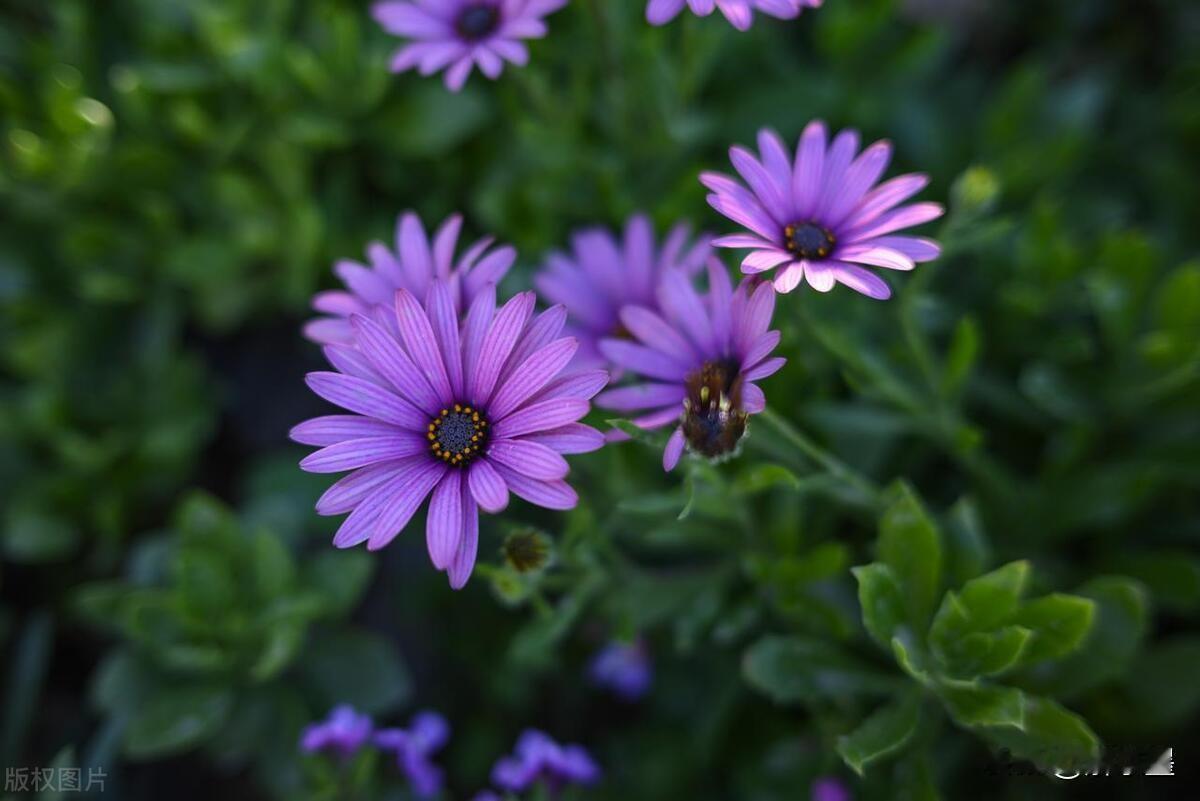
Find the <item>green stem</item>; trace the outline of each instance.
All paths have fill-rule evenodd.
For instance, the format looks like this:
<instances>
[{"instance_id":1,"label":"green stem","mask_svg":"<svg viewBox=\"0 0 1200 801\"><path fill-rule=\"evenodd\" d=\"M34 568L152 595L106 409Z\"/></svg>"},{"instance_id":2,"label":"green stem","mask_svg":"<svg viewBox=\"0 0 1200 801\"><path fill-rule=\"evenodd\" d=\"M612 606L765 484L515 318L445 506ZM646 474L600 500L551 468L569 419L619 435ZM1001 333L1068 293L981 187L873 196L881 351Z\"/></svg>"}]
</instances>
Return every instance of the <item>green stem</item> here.
<instances>
[{"instance_id":1,"label":"green stem","mask_svg":"<svg viewBox=\"0 0 1200 801\"><path fill-rule=\"evenodd\" d=\"M767 407L760 415L763 420L771 425L780 435L833 477L851 486L861 494L871 506L880 506L882 491L874 482L820 446L772 409Z\"/></svg>"}]
</instances>

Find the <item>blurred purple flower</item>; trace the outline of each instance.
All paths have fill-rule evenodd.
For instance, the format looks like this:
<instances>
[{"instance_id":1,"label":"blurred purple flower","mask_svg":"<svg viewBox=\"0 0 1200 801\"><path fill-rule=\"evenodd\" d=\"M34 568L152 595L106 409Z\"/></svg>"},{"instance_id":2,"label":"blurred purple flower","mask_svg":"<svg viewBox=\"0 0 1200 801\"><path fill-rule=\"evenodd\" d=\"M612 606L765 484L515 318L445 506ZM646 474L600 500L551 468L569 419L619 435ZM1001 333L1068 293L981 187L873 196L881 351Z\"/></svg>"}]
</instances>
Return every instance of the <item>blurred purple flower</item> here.
<instances>
[{"instance_id":1,"label":"blurred purple flower","mask_svg":"<svg viewBox=\"0 0 1200 801\"><path fill-rule=\"evenodd\" d=\"M370 738L374 727L370 717L359 713L349 705L339 705L333 709L326 720L309 725L302 733L300 747L305 753L332 752L344 758L352 757Z\"/></svg>"},{"instance_id":2,"label":"blurred purple flower","mask_svg":"<svg viewBox=\"0 0 1200 801\"><path fill-rule=\"evenodd\" d=\"M649 653L644 641L640 638L632 643L613 642L604 647L591 662L589 669L589 677L594 684L611 690L621 698L632 701L641 698L650 688L653 678L653 670Z\"/></svg>"},{"instance_id":3,"label":"blurred purple flower","mask_svg":"<svg viewBox=\"0 0 1200 801\"><path fill-rule=\"evenodd\" d=\"M542 38L548 30L542 18L562 8L568 0L384 0L371 7L374 18L389 33L412 40L397 51L391 63L392 72L403 72L415 67L420 74L427 76L445 68L444 84L452 91L460 91L475 66L488 78L495 79L501 74L505 60L521 67L528 62L529 52L521 40Z\"/></svg>"},{"instance_id":4,"label":"blurred purple flower","mask_svg":"<svg viewBox=\"0 0 1200 801\"><path fill-rule=\"evenodd\" d=\"M578 745L561 746L544 733L530 728L522 734L518 741L513 755L502 758L494 766L491 777L493 784L505 790L516 792L524 791L539 781L544 782L552 794L557 792L564 786L572 783L589 785L599 781L602 772L583 747Z\"/></svg>"},{"instance_id":5,"label":"blurred purple flower","mask_svg":"<svg viewBox=\"0 0 1200 801\"><path fill-rule=\"evenodd\" d=\"M702 173L701 182L712 191L707 200L715 210L752 231L716 239L716 246L753 249L742 261L742 271L752 275L778 268L773 284L778 292L789 293L805 280L817 291L828 292L837 281L876 300L891 297L890 286L863 265L909 271L918 263L938 258L941 247L931 239L895 235L898 231L941 217L944 207L933 202L897 206L924 188L929 180L922 174L906 174L876 185L890 161L892 145L885 141L873 143L858 156L859 135L851 129L840 132L829 145L825 123L815 121L805 128L793 161L780 138L770 129L759 132L760 162L748 150L735 146L729 151L733 165L750 188L721 173Z\"/></svg>"},{"instance_id":6,"label":"blurred purple flower","mask_svg":"<svg viewBox=\"0 0 1200 801\"><path fill-rule=\"evenodd\" d=\"M811 787L811 801L851 801L850 793L843 782L833 777L823 777L814 781Z\"/></svg>"},{"instance_id":7,"label":"blurred purple flower","mask_svg":"<svg viewBox=\"0 0 1200 801\"><path fill-rule=\"evenodd\" d=\"M666 275L658 290L662 314L634 306L623 308L621 318L635 340L604 339L600 350L615 363L647 381L605 391L596 398L597 407L641 415L630 421L644 430L679 422L664 451L663 466L668 472L676 466L686 446L690 451L713 460L734 454L746 429L748 417L766 409L765 395L754 382L777 372L786 359L769 356L781 340L779 331L768 331L776 300L771 284L746 281L734 291L725 267L714 258L708 264L709 292L703 298L680 272Z\"/></svg>"},{"instance_id":8,"label":"blurred purple flower","mask_svg":"<svg viewBox=\"0 0 1200 801\"><path fill-rule=\"evenodd\" d=\"M381 730L374 735L374 744L382 750L394 752L399 768L409 781L416 796L426 798L437 795L443 785L443 774L441 769L432 762L431 755L445 745L449 736L449 727L443 716L431 711L423 711L414 716L408 729L396 728Z\"/></svg>"},{"instance_id":9,"label":"blurred purple flower","mask_svg":"<svg viewBox=\"0 0 1200 801\"><path fill-rule=\"evenodd\" d=\"M482 790L472 797L472 801L501 801L500 795L490 790Z\"/></svg>"},{"instance_id":10,"label":"blurred purple flower","mask_svg":"<svg viewBox=\"0 0 1200 801\"><path fill-rule=\"evenodd\" d=\"M452 588L464 587L474 567L478 542L478 508L494 514L507 507L510 491L532 503L551 509L573 509L579 498L565 480L569 467L562 455L599 449L605 440L599 432L578 422L590 409L590 400L608 381L604 370L561 375L577 349L576 340L559 336L566 317L565 309L556 306L531 319L535 300L532 291L518 294L497 311L494 284L478 292L460 328L449 281L436 281L424 308L407 288L396 291L394 331L365 316L354 315L355 347L329 345L324 351L338 372L310 372L306 382L317 395L356 414L323 416L298 425L290 433L295 442L322 447L299 463L304 470L317 473L355 471L335 483L316 503L319 515L350 513L334 536L334 544L345 549L365 542L372 551L386 546L405 526L430 494L426 531L427 550L435 567L448 573Z\"/></svg>"},{"instance_id":11,"label":"blurred purple flower","mask_svg":"<svg viewBox=\"0 0 1200 801\"><path fill-rule=\"evenodd\" d=\"M711 252L710 238L705 235L690 243L688 225L679 224L670 231L659 248L656 244L652 224L645 215L636 215L627 220L622 240L601 227L578 231L572 238L572 254L552 253L533 282L544 300L565 305L569 315L569 331L580 340L580 348L574 364L579 367L608 366L597 348L601 338L623 334L618 313L623 306L633 304L658 309L655 294L661 275L668 270L680 269L689 275L698 272Z\"/></svg>"},{"instance_id":12,"label":"blurred purple flower","mask_svg":"<svg viewBox=\"0 0 1200 801\"><path fill-rule=\"evenodd\" d=\"M662 25L675 18L685 8L685 3L697 15L706 16L719 9L732 25L740 30L747 30L751 27L754 11L757 10L781 19L793 19L805 8L815 8L821 6L823 0L649 0L646 12L647 19L651 24Z\"/></svg>"},{"instance_id":13,"label":"blurred purple flower","mask_svg":"<svg viewBox=\"0 0 1200 801\"><path fill-rule=\"evenodd\" d=\"M349 260L338 261L333 270L348 288L317 293L313 302L314 310L330 316L313 319L304 328L309 339L322 344L351 342L354 335L348 318L354 314L372 316L389 326L395 317L390 313L396 290L403 288L423 299L436 279L449 281L456 313L467 307L482 287L500 282L515 261L517 251L509 245L489 251L494 241L491 237L478 240L455 262L455 252L463 221L461 215L452 215L440 227L431 240L417 215L408 211L398 218L394 253L381 242L373 242L367 247L368 266Z\"/></svg>"}]
</instances>

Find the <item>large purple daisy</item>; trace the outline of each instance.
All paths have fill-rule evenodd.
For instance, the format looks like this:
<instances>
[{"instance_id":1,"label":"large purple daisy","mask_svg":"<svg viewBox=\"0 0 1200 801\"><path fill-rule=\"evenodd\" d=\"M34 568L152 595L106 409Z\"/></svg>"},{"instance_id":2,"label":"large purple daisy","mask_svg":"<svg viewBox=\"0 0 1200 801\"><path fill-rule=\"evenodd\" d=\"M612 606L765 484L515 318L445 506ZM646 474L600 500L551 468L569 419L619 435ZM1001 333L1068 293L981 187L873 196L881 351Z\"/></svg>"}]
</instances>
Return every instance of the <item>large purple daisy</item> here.
<instances>
[{"instance_id":1,"label":"large purple daisy","mask_svg":"<svg viewBox=\"0 0 1200 801\"><path fill-rule=\"evenodd\" d=\"M630 421L643 430L678 423L664 451L663 466L669 472L678 462L685 448L706 458L719 459L735 452L746 429L749 416L765 410L765 395L754 382L778 371L787 360L769 356L780 341L780 332L768 329L774 309L774 291L770 284L744 282L734 291L724 266L713 258L708 265L709 293L703 298L681 272L666 273L658 291L662 315L643 307L630 306L622 310L621 319L636 341L604 339L600 349L613 363L648 380L606 391L595 402L602 408L640 415Z\"/></svg>"},{"instance_id":2,"label":"large purple daisy","mask_svg":"<svg viewBox=\"0 0 1200 801\"><path fill-rule=\"evenodd\" d=\"M542 18L562 8L568 0L384 0L373 5L373 16L387 32L413 40L396 52L391 65L392 72L401 72L415 68L424 76L445 69L445 85L453 91L461 90L474 66L492 80L501 74L505 60L521 66L528 62L528 50L521 40L543 37L547 30Z\"/></svg>"},{"instance_id":3,"label":"large purple daisy","mask_svg":"<svg viewBox=\"0 0 1200 801\"><path fill-rule=\"evenodd\" d=\"M580 340L580 347L575 364L581 367L605 366L607 361L598 349L598 342L605 337L624 335L618 311L625 305L638 305L657 310L656 290L665 271L678 269L689 275L695 274L712 252L709 236L702 236L692 243L687 224L680 224L671 229L660 247L656 244L652 226L647 216L637 215L627 220L622 241L604 228L583 229L572 237L572 253L552 253L533 282L545 300L564 305L569 313L568 330Z\"/></svg>"},{"instance_id":4,"label":"large purple daisy","mask_svg":"<svg viewBox=\"0 0 1200 801\"><path fill-rule=\"evenodd\" d=\"M649 0L646 13L648 21L655 25L662 25L673 19L687 6L697 15L706 16L718 8L734 27L740 30L747 30L751 27L754 11L757 10L781 19L793 19L806 7L819 7L824 0Z\"/></svg>"},{"instance_id":5,"label":"large purple daisy","mask_svg":"<svg viewBox=\"0 0 1200 801\"><path fill-rule=\"evenodd\" d=\"M347 260L339 261L333 269L348 289L320 292L313 299L313 309L329 316L315 319L305 325L305 335L317 343L348 343L354 338L349 319L352 314L372 316L383 307L386 313L378 317L388 326L395 318L390 311L397 289L405 288L419 297L425 297L435 279L448 280L456 313L467 307L481 288L501 281L516 260L516 250L508 245L489 250L495 240L489 237L476 242L455 262L455 253L462 224L461 215L452 215L438 229L431 242L420 219L413 212L406 212L398 218L395 240L395 254L380 242L371 242L366 251L370 266Z\"/></svg>"},{"instance_id":6,"label":"large purple daisy","mask_svg":"<svg viewBox=\"0 0 1200 801\"><path fill-rule=\"evenodd\" d=\"M552 509L572 509L578 496L564 480L569 469L563 455L598 450L605 441L599 432L576 421L588 413L591 398L606 384L607 374L600 370L561 375L578 347L573 337L559 337L567 313L558 305L533 318L534 293L525 291L497 310L493 284L478 292L460 328L449 282L436 281L424 308L409 290L399 289L395 298L396 333L367 316L353 315L354 346L330 345L324 350L338 372L309 373L307 383L321 397L356 414L320 417L298 425L290 432L293 440L322 448L300 462L305 471L321 473L355 471L335 483L317 502L318 514L348 514L333 539L336 547L350 547L365 542L372 551L386 546L406 525L427 496L431 496L426 524L427 546L434 567L448 572L452 588L462 588L474 567L478 533L478 507L493 514L507 507L510 491L532 503Z\"/></svg>"},{"instance_id":7,"label":"large purple daisy","mask_svg":"<svg viewBox=\"0 0 1200 801\"><path fill-rule=\"evenodd\" d=\"M906 174L876 185L890 161L892 146L886 141L876 142L858 154L859 136L855 130L841 131L829 145L826 125L816 120L804 129L793 162L778 135L766 129L759 133L760 160L740 146L730 150L731 161L750 189L728 176L712 172L701 174L701 182L712 191L707 200L714 209L753 232L718 238L713 244L723 247L753 249L742 261L742 272L752 274L777 269L773 283L777 291L787 294L805 280L816 290L827 293L838 282L875 299L887 299L892 293L887 283L863 265L905 271L940 256L940 245L929 238L897 235L898 231L933 220L944 213L941 204L927 202L899 205L927 186L928 178L921 174Z\"/></svg>"}]
</instances>

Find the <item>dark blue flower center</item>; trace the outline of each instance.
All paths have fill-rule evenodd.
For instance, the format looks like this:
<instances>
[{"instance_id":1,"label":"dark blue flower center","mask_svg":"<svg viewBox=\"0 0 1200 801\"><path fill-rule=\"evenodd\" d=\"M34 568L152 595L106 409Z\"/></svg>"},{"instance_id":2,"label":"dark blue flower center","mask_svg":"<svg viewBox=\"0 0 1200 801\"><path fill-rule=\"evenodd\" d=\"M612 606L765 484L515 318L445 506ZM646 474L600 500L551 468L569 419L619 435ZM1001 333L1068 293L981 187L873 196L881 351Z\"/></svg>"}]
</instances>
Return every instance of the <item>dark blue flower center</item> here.
<instances>
[{"instance_id":1,"label":"dark blue flower center","mask_svg":"<svg viewBox=\"0 0 1200 801\"><path fill-rule=\"evenodd\" d=\"M686 442L692 451L711 459L719 458L734 453L745 431L748 417L741 407L741 391L742 381L738 361L731 359L706 362L700 369L688 375L685 380L686 395L681 423Z\"/></svg>"},{"instance_id":2,"label":"dark blue flower center","mask_svg":"<svg viewBox=\"0 0 1200 801\"><path fill-rule=\"evenodd\" d=\"M431 453L437 458L453 466L465 466L482 453L487 441L487 421L479 412L470 406L455 404L452 408L442 409L440 414L429 424L427 436L431 444Z\"/></svg>"},{"instance_id":3,"label":"dark blue flower center","mask_svg":"<svg viewBox=\"0 0 1200 801\"><path fill-rule=\"evenodd\" d=\"M499 12L496 6L484 3L476 3L465 6L460 13L456 22L456 31L465 39L469 41L478 41L488 36L497 28L499 21Z\"/></svg>"},{"instance_id":4,"label":"dark blue flower center","mask_svg":"<svg viewBox=\"0 0 1200 801\"><path fill-rule=\"evenodd\" d=\"M786 226L784 231L787 249L794 255L799 258L811 260L826 258L832 253L836 240L832 232L828 229L814 222L799 222Z\"/></svg>"}]
</instances>

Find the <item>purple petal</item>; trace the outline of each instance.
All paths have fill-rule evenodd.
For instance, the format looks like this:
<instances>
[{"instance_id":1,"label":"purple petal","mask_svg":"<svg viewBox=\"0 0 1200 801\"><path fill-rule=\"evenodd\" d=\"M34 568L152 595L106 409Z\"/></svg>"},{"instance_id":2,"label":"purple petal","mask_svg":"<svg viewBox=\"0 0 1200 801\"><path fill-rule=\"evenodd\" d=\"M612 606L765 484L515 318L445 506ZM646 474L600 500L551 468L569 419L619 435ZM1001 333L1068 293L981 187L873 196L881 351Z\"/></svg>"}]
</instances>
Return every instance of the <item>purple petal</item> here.
<instances>
[{"instance_id":1,"label":"purple petal","mask_svg":"<svg viewBox=\"0 0 1200 801\"><path fill-rule=\"evenodd\" d=\"M553 342L529 356L497 390L488 409L489 415L497 419L502 419L534 395L563 370L572 359L578 347L577 339L567 337Z\"/></svg>"},{"instance_id":2,"label":"purple petal","mask_svg":"<svg viewBox=\"0 0 1200 801\"><path fill-rule=\"evenodd\" d=\"M317 446L325 446L352 439L387 436L400 433L401 429L384 422L356 415L329 415L308 420L293 427L288 435L293 441L303 444Z\"/></svg>"},{"instance_id":3,"label":"purple petal","mask_svg":"<svg viewBox=\"0 0 1200 801\"><path fill-rule=\"evenodd\" d=\"M548 509L565 510L573 508L578 504L578 497L574 490L564 481L542 481L530 478L503 465L495 465L498 471L504 479L511 492L531 503Z\"/></svg>"},{"instance_id":4,"label":"purple petal","mask_svg":"<svg viewBox=\"0 0 1200 801\"><path fill-rule=\"evenodd\" d=\"M315 508L319 515L326 516L341 514L351 511L369 494L406 468L404 463L385 463L357 470L337 481L327 489L317 501Z\"/></svg>"},{"instance_id":5,"label":"purple petal","mask_svg":"<svg viewBox=\"0 0 1200 801\"><path fill-rule=\"evenodd\" d=\"M747 350L742 358L742 370L748 369L755 366L769 355L777 346L781 338L781 333L777 330L767 332L756 339Z\"/></svg>"},{"instance_id":6,"label":"purple petal","mask_svg":"<svg viewBox=\"0 0 1200 801\"><path fill-rule=\"evenodd\" d=\"M540 443L519 439L502 439L492 443L488 450L487 457L489 461L503 465L532 478L549 481L563 478L569 473L569 465L559 453Z\"/></svg>"},{"instance_id":7,"label":"purple petal","mask_svg":"<svg viewBox=\"0 0 1200 801\"><path fill-rule=\"evenodd\" d=\"M887 248L861 244L856 244L838 248L834 257L839 260L897 270L907 271L915 268L915 263L907 256L898 251Z\"/></svg>"},{"instance_id":8,"label":"purple petal","mask_svg":"<svg viewBox=\"0 0 1200 801\"><path fill-rule=\"evenodd\" d=\"M757 414L762 412L766 407L766 402L765 395L760 387L752 383L745 383L742 388L742 407L745 412L751 414Z\"/></svg>"},{"instance_id":9,"label":"purple petal","mask_svg":"<svg viewBox=\"0 0 1200 801\"><path fill-rule=\"evenodd\" d=\"M462 499L462 471L457 469L448 469L432 492L427 518L426 536L428 553L434 566L440 570L446 569L453 559L458 549L462 533L463 516Z\"/></svg>"},{"instance_id":10,"label":"purple petal","mask_svg":"<svg viewBox=\"0 0 1200 801\"><path fill-rule=\"evenodd\" d=\"M603 370L587 370L557 378L547 384L537 396L537 400L547 400L558 397L574 397L586 399L591 399L607 385L609 378L607 371Z\"/></svg>"},{"instance_id":11,"label":"purple petal","mask_svg":"<svg viewBox=\"0 0 1200 801\"><path fill-rule=\"evenodd\" d=\"M440 353L441 361L445 368L453 398L463 397L464 385L458 319L449 283L444 280L436 280L430 291L428 301L428 315Z\"/></svg>"},{"instance_id":12,"label":"purple petal","mask_svg":"<svg viewBox=\"0 0 1200 801\"><path fill-rule=\"evenodd\" d=\"M470 578L477 557L479 521L478 508L471 498L468 490L464 486L462 503L463 509L463 529L458 549L447 571L451 588L455 590L462 589Z\"/></svg>"},{"instance_id":13,"label":"purple petal","mask_svg":"<svg viewBox=\"0 0 1200 801\"><path fill-rule=\"evenodd\" d=\"M428 381L434 392L443 404L454 402L454 398L445 366L428 316L414 295L409 291L402 289L396 292L395 306L402 339L415 364Z\"/></svg>"},{"instance_id":14,"label":"purple petal","mask_svg":"<svg viewBox=\"0 0 1200 801\"><path fill-rule=\"evenodd\" d=\"M475 297L465 319L462 334L464 377L467 394L471 393L473 389L472 377L475 372L483 342L491 323L495 309L496 290L494 285L487 285L481 289Z\"/></svg>"},{"instance_id":15,"label":"purple petal","mask_svg":"<svg viewBox=\"0 0 1200 801\"><path fill-rule=\"evenodd\" d=\"M659 408L672 404L682 403L686 393L684 386L678 383L667 384L653 383L646 383L604 391L596 399L596 405L602 408L623 411L651 408Z\"/></svg>"},{"instance_id":16,"label":"purple petal","mask_svg":"<svg viewBox=\"0 0 1200 801\"><path fill-rule=\"evenodd\" d=\"M402 492L389 502L385 510L381 513L369 538L368 550L377 550L387 545L402 531L425 498L436 485L447 470L446 466L427 458L417 457L419 465L407 475L402 477L403 481Z\"/></svg>"},{"instance_id":17,"label":"purple petal","mask_svg":"<svg viewBox=\"0 0 1200 801\"><path fill-rule=\"evenodd\" d=\"M362 352L389 384L394 387L401 396L410 399L417 408L424 410L432 409L440 405L439 399L425 377L408 356L395 338L374 321L362 316L354 316L352 322L357 343Z\"/></svg>"},{"instance_id":18,"label":"purple petal","mask_svg":"<svg viewBox=\"0 0 1200 801\"><path fill-rule=\"evenodd\" d=\"M508 506L509 498L508 488L499 474L486 459L478 459L470 467L468 473L468 483L471 494L480 507L492 514L498 513Z\"/></svg>"},{"instance_id":19,"label":"purple petal","mask_svg":"<svg viewBox=\"0 0 1200 801\"><path fill-rule=\"evenodd\" d=\"M660 351L641 345L623 340L605 339L598 344L603 355L616 364L646 377L672 381L682 380L691 368L686 364Z\"/></svg>"},{"instance_id":20,"label":"purple petal","mask_svg":"<svg viewBox=\"0 0 1200 801\"><path fill-rule=\"evenodd\" d=\"M925 262L937 259L941 254L941 245L930 238L905 236L882 236L860 242L861 245L885 248L902 253L915 262Z\"/></svg>"},{"instance_id":21,"label":"purple petal","mask_svg":"<svg viewBox=\"0 0 1200 801\"><path fill-rule=\"evenodd\" d=\"M860 293L877 300L887 300L891 295L891 289L883 279L866 269L851 264L840 264L833 272L837 281Z\"/></svg>"},{"instance_id":22,"label":"purple petal","mask_svg":"<svg viewBox=\"0 0 1200 801\"><path fill-rule=\"evenodd\" d=\"M603 447L606 441L602 433L586 425L579 423L571 423L564 426L531 434L525 437L526 441L538 442L562 454L575 454L592 452Z\"/></svg>"},{"instance_id":23,"label":"purple petal","mask_svg":"<svg viewBox=\"0 0 1200 801\"><path fill-rule=\"evenodd\" d=\"M347 471L379 463L403 458L421 453L428 448L423 438L412 432L398 432L390 436L348 440L322 448L300 461L300 467L305 471L315 473L331 473Z\"/></svg>"},{"instance_id":24,"label":"purple petal","mask_svg":"<svg viewBox=\"0 0 1200 801\"><path fill-rule=\"evenodd\" d=\"M813 121L806 126L798 143L794 167L792 189L795 209L798 217L804 218L810 215L815 207L821 185L826 151L827 129L822 121Z\"/></svg>"},{"instance_id":25,"label":"purple petal","mask_svg":"<svg viewBox=\"0 0 1200 801\"><path fill-rule=\"evenodd\" d=\"M306 375L306 382L317 395L345 409L394 424L406 429L423 431L429 422L428 417L406 401L368 381L339 373L316 372Z\"/></svg>"},{"instance_id":26,"label":"purple petal","mask_svg":"<svg viewBox=\"0 0 1200 801\"><path fill-rule=\"evenodd\" d=\"M590 405L586 399L569 397L559 397L530 404L495 423L493 435L500 439L517 437L525 434L557 427L576 421L587 414Z\"/></svg>"},{"instance_id":27,"label":"purple petal","mask_svg":"<svg viewBox=\"0 0 1200 801\"><path fill-rule=\"evenodd\" d=\"M682 428L676 428L670 437L664 450L663 457L663 465L664 471L669 472L673 470L677 465L682 455L685 444L685 439Z\"/></svg>"},{"instance_id":28,"label":"purple petal","mask_svg":"<svg viewBox=\"0 0 1200 801\"><path fill-rule=\"evenodd\" d=\"M634 336L650 348L667 354L681 361L689 361L698 360L700 354L687 340L660 316L650 309L639 306L626 306L620 310L621 321Z\"/></svg>"},{"instance_id":29,"label":"purple petal","mask_svg":"<svg viewBox=\"0 0 1200 801\"><path fill-rule=\"evenodd\" d=\"M468 394L479 406L486 406L491 396L502 367L515 345L518 337L532 313L535 297L533 292L524 292L513 297L497 313L484 339L473 375L468 376Z\"/></svg>"}]
</instances>

